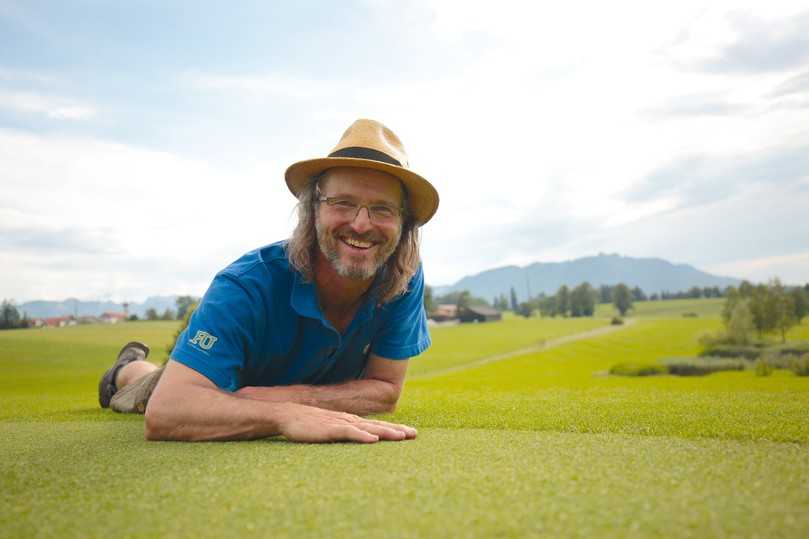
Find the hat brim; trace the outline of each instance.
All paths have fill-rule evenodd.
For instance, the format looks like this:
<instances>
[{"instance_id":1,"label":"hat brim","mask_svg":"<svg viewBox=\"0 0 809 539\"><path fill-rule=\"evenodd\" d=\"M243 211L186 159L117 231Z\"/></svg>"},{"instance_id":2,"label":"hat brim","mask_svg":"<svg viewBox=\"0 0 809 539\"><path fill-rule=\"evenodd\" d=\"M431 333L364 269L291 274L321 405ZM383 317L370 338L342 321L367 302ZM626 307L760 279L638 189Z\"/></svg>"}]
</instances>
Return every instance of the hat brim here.
<instances>
[{"instance_id":1,"label":"hat brim","mask_svg":"<svg viewBox=\"0 0 809 539\"><path fill-rule=\"evenodd\" d=\"M286 170L285 179L289 190L297 197L300 192L307 184L311 178L329 169L337 167L354 167L378 170L389 174L399 179L403 184L408 194L408 206L415 223L420 226L429 221L437 210L439 202L438 193L431 183L419 175L405 168L378 161L367 159L343 157L329 157L301 161L293 164Z\"/></svg>"}]
</instances>

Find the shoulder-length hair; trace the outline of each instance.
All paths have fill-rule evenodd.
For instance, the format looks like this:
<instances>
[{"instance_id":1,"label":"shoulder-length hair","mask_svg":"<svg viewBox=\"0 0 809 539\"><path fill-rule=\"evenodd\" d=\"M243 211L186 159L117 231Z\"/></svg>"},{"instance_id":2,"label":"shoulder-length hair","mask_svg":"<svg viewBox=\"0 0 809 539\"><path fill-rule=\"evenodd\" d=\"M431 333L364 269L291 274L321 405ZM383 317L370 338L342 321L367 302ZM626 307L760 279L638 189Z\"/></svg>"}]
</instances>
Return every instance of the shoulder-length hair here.
<instances>
[{"instance_id":1,"label":"shoulder-length hair","mask_svg":"<svg viewBox=\"0 0 809 539\"><path fill-rule=\"evenodd\" d=\"M408 283L418 269L420 263L419 246L419 231L408 211L406 191L403 187L403 199L402 230L398 245L381 270L383 273L382 282L378 284L378 302L382 304L390 302L407 291ZM316 192L320 181L326 173L322 173L311 179L299 193L297 206L298 222L286 246L290 264L308 281L313 281L313 266L318 247L317 235L315 223L317 206Z\"/></svg>"}]
</instances>

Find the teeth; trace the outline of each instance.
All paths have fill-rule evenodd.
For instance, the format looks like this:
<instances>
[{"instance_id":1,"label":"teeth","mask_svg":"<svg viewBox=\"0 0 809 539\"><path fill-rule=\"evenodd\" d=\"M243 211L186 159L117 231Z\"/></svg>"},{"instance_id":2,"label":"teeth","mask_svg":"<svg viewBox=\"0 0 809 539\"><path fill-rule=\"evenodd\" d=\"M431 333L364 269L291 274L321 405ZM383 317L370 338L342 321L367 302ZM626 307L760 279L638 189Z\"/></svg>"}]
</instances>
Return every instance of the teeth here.
<instances>
[{"instance_id":1,"label":"teeth","mask_svg":"<svg viewBox=\"0 0 809 539\"><path fill-rule=\"evenodd\" d=\"M350 238L344 238L343 241L348 244L354 247L366 249L371 247L373 243L360 241Z\"/></svg>"}]
</instances>

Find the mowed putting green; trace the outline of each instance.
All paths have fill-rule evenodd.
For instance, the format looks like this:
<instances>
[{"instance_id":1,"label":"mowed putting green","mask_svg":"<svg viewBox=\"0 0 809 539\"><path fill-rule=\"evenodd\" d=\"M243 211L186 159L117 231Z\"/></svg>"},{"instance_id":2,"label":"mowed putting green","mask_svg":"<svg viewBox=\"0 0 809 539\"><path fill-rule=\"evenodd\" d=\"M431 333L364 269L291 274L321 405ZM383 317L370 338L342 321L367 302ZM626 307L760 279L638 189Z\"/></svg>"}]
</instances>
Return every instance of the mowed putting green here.
<instances>
[{"instance_id":1,"label":"mowed putting green","mask_svg":"<svg viewBox=\"0 0 809 539\"><path fill-rule=\"evenodd\" d=\"M698 301L679 306L675 314L643 316L613 332L541 349L542 342L605 327L609 320L505 320L494 324L441 328L432 331L435 347L414 363L400 407L389 419L413 424L419 429L417 441L369 445L293 445L277 438L249 443L148 443L143 440L142 418L98 410L94 393L98 377L123 341L140 336L158 349L168 341L175 325L168 322L0 332L0 367L12 374L0 380L0 536L737 536L805 537L809 531L809 380L783 371L757 378L752 371L716 374L697 378L619 378L604 375L614 363L694 353L700 333L718 328L717 310ZM535 346L538 350L462 370L463 364ZM701 313L699 318L682 318L679 307ZM807 322L792 334L809 338Z\"/></svg>"}]
</instances>

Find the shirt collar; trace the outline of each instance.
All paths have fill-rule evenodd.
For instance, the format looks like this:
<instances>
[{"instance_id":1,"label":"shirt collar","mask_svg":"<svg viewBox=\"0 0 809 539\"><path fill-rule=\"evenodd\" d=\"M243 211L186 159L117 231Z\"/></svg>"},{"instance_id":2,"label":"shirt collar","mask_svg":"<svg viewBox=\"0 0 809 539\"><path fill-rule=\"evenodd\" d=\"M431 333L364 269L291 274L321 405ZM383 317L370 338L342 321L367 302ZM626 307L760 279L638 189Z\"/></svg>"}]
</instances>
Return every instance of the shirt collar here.
<instances>
[{"instance_id":1,"label":"shirt collar","mask_svg":"<svg viewBox=\"0 0 809 539\"><path fill-rule=\"evenodd\" d=\"M323 314L318 302L316 288L314 281L305 281L302 275L298 271L294 271L294 276L290 299L290 303L293 309L300 315L305 317L317 319L325 322ZM361 322L370 317L377 302L379 293L380 285L383 279L383 272L378 272L370 288L365 300L359 308L352 322L352 326L355 322Z\"/></svg>"}]
</instances>

